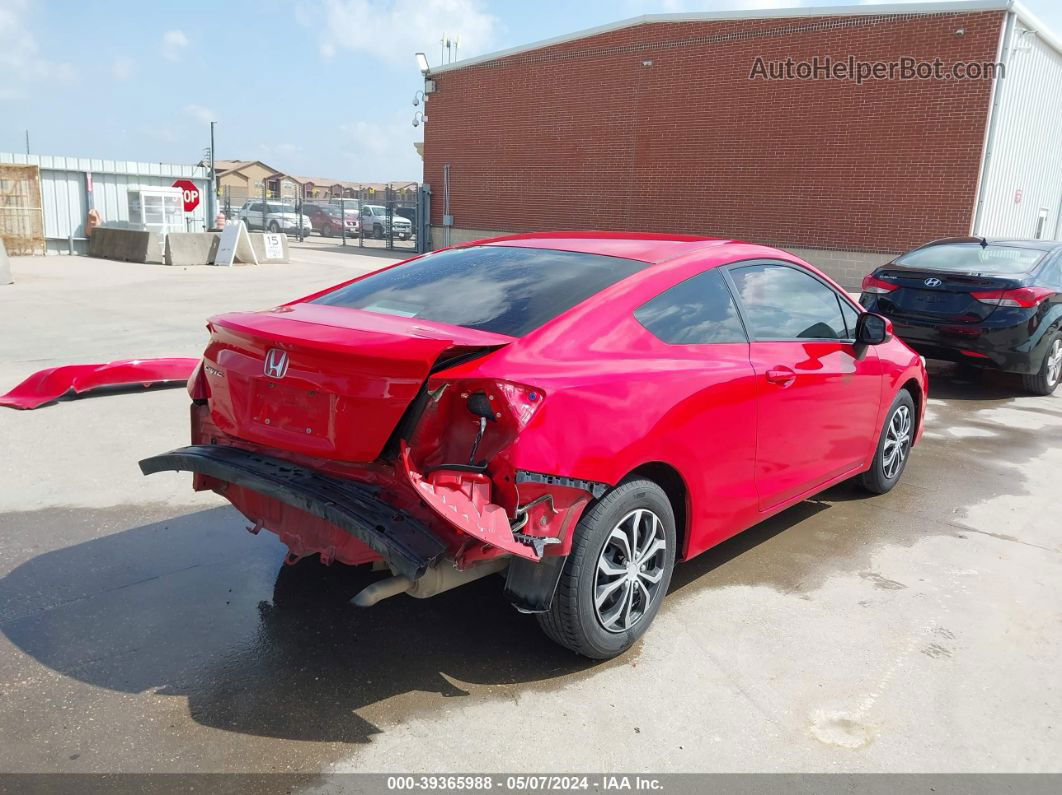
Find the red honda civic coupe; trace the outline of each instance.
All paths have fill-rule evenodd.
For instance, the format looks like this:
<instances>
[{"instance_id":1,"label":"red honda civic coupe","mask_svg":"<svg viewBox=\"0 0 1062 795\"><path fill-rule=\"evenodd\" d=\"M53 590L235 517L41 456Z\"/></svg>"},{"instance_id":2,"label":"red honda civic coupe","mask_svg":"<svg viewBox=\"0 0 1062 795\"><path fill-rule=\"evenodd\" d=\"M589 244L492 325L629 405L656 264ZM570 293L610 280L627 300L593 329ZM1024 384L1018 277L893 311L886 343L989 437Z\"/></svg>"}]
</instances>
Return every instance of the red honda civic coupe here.
<instances>
[{"instance_id":1,"label":"red honda civic coupe","mask_svg":"<svg viewBox=\"0 0 1062 795\"><path fill-rule=\"evenodd\" d=\"M490 239L427 254L267 311L224 314L209 319L210 343L190 382L192 445L141 461L142 472L193 471L195 490L216 490L254 523L277 534L288 547L287 563L317 554L323 563L368 564L382 573L353 600L363 607L399 593L425 598L492 573L505 573L505 595L518 610L535 614L549 638L589 658L609 658L626 650L644 633L661 606L676 560L690 558L766 518L847 478L857 478L870 493L885 493L897 483L921 430L928 380L921 358L891 334L889 320L866 312L823 273L785 251L741 242L672 235L562 232Z\"/></svg>"}]
</instances>

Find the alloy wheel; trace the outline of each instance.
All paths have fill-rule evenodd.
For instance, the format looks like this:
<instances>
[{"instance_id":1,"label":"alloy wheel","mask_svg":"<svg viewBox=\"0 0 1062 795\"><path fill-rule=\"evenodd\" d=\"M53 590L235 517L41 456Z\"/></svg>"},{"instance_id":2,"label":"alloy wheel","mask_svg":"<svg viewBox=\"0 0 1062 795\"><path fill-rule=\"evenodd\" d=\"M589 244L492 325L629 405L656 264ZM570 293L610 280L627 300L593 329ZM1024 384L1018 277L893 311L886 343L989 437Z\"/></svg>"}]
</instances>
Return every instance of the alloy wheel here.
<instances>
[{"instance_id":1,"label":"alloy wheel","mask_svg":"<svg viewBox=\"0 0 1062 795\"><path fill-rule=\"evenodd\" d=\"M615 526L605 541L597 562L594 581L594 607L600 625L609 632L618 633L629 630L640 621L658 596L666 562L666 539L663 524L658 516L650 510L641 508L627 513Z\"/></svg>"},{"instance_id":2,"label":"alloy wheel","mask_svg":"<svg viewBox=\"0 0 1062 795\"><path fill-rule=\"evenodd\" d=\"M882 452L882 469L886 478L891 479L897 476L906 458L911 446L911 433L912 425L911 412L908 406L900 405L895 411L890 419Z\"/></svg>"},{"instance_id":3,"label":"alloy wheel","mask_svg":"<svg viewBox=\"0 0 1062 795\"><path fill-rule=\"evenodd\" d=\"M1049 385L1053 385L1057 384L1062 373L1062 339L1055 339L1049 352L1047 360L1047 380Z\"/></svg>"}]
</instances>

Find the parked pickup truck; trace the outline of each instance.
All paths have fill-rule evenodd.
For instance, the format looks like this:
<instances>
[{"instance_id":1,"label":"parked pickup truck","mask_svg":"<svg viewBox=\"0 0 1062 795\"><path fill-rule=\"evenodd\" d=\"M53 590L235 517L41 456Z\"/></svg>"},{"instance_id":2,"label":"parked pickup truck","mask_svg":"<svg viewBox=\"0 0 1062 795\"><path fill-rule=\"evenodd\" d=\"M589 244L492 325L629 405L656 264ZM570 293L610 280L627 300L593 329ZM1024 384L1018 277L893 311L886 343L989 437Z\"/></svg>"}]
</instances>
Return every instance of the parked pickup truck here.
<instances>
[{"instance_id":1,"label":"parked pickup truck","mask_svg":"<svg viewBox=\"0 0 1062 795\"><path fill-rule=\"evenodd\" d=\"M360 215L361 226L365 235L381 239L388 236L389 227L392 222L394 226L393 238L403 240L407 240L413 237L413 225L408 219L396 214L389 220L387 209L383 206L366 204L361 206Z\"/></svg>"}]
</instances>

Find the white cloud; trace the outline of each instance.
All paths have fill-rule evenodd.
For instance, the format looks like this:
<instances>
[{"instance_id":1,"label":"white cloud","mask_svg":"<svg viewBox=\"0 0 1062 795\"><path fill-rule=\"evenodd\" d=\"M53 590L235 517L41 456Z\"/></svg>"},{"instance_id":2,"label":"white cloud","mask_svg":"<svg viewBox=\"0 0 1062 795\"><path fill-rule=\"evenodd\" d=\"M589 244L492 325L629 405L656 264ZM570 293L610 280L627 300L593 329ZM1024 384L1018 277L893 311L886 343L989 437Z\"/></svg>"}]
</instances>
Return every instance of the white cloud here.
<instances>
[{"instance_id":1,"label":"white cloud","mask_svg":"<svg viewBox=\"0 0 1062 795\"><path fill-rule=\"evenodd\" d=\"M123 81L129 79L133 73L135 64L133 60L127 57L119 56L114 58L111 65L111 74L114 79Z\"/></svg>"},{"instance_id":2,"label":"white cloud","mask_svg":"<svg viewBox=\"0 0 1062 795\"><path fill-rule=\"evenodd\" d=\"M425 52L433 63L438 63L439 43L443 35L460 38L460 57L470 57L492 49L501 24L496 16L488 12L482 0L323 0L320 13L314 13L301 6L296 9L296 20L309 27L321 26L319 49L322 57L329 58L342 49L365 53L396 63L409 63L413 69L413 54L418 51Z\"/></svg>"},{"instance_id":3,"label":"white cloud","mask_svg":"<svg viewBox=\"0 0 1062 795\"><path fill-rule=\"evenodd\" d=\"M164 33L162 39L162 54L169 60L176 61L180 59L185 48L187 48L189 41L185 33L180 30L171 30Z\"/></svg>"},{"instance_id":4,"label":"white cloud","mask_svg":"<svg viewBox=\"0 0 1062 795\"><path fill-rule=\"evenodd\" d=\"M418 134L411 124L411 114L402 113L383 121L372 121L358 120L339 125L342 165L329 171L351 174L351 180L376 182L410 180L420 181L422 173L422 162L412 145Z\"/></svg>"},{"instance_id":5,"label":"white cloud","mask_svg":"<svg viewBox=\"0 0 1062 795\"><path fill-rule=\"evenodd\" d=\"M216 115L211 109L197 104L189 104L183 107L183 112L185 116L194 120L202 124L208 124L212 121L216 121Z\"/></svg>"},{"instance_id":6,"label":"white cloud","mask_svg":"<svg viewBox=\"0 0 1062 795\"><path fill-rule=\"evenodd\" d=\"M25 0L1 0L0 5L0 77L0 100L11 99L23 96L29 83L49 81L72 82L76 79L75 71L68 63L54 62L40 56L38 44L29 29L26 17L29 5Z\"/></svg>"}]
</instances>

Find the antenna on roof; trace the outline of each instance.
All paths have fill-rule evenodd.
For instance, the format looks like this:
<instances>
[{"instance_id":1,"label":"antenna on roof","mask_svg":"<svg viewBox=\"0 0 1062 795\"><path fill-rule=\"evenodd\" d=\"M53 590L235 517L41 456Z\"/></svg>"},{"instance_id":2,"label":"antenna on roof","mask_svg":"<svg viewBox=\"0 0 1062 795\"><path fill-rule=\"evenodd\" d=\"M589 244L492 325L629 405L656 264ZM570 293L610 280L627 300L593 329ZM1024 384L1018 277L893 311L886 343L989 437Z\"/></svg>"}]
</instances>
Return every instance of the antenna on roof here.
<instances>
[{"instance_id":1,"label":"antenna on roof","mask_svg":"<svg viewBox=\"0 0 1062 795\"><path fill-rule=\"evenodd\" d=\"M988 244L986 237L982 236L980 239L980 244L982 248L983 249L987 248Z\"/></svg>"}]
</instances>

